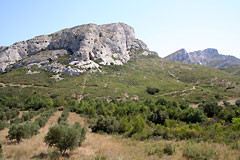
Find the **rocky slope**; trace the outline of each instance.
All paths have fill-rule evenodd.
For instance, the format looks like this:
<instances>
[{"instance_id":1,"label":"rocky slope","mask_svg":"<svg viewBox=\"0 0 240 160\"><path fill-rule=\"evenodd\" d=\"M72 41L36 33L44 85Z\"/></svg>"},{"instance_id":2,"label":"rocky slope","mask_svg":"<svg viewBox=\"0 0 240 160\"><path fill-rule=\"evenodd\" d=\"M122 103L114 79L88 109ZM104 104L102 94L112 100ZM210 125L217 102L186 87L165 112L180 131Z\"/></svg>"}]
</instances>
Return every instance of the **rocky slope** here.
<instances>
[{"instance_id":1,"label":"rocky slope","mask_svg":"<svg viewBox=\"0 0 240 160\"><path fill-rule=\"evenodd\" d=\"M190 52L189 53L184 49L179 50L172 54L164 58L174 61L177 61L190 64L202 65L207 66L219 68L223 68L236 65L240 65L240 59L237 58L233 56L222 55L215 49L209 48L207 49L198 51Z\"/></svg>"},{"instance_id":2,"label":"rocky slope","mask_svg":"<svg viewBox=\"0 0 240 160\"><path fill-rule=\"evenodd\" d=\"M65 73L71 75L76 75L88 71L93 72L98 70L101 71L101 65L122 65L131 59L131 55L141 52L141 54L146 55L152 54L155 55L157 53L149 51L146 44L140 40L136 39L133 28L123 23L114 23L112 24L100 25L92 24L82 25L67 29L65 29L50 35L42 35L26 41L18 42L8 47L0 47L0 72L6 72L13 69L26 66L30 69L32 66L54 72L59 73Z\"/></svg>"}]
</instances>

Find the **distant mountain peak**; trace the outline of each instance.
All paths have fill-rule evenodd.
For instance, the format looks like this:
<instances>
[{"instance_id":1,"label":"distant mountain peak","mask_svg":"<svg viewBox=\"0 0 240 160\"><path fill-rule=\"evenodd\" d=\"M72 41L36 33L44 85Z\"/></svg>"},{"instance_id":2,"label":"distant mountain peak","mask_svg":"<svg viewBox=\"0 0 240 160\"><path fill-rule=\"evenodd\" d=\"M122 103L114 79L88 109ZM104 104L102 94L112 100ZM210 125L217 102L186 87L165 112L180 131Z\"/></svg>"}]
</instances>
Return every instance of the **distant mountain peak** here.
<instances>
[{"instance_id":1,"label":"distant mountain peak","mask_svg":"<svg viewBox=\"0 0 240 160\"><path fill-rule=\"evenodd\" d=\"M124 23L113 23L104 25L90 24L81 25L71 28L64 29L49 35L42 35L25 41L17 42L10 46L6 47L0 47L0 72L4 72L21 67L26 67L30 68L33 66L57 73L65 73L71 75L77 75L83 72L89 71L93 72L100 71L102 65L122 65L130 60L131 56L140 51L144 55L158 55L154 52L151 52L144 42L135 38L135 33L133 28Z\"/></svg>"},{"instance_id":2,"label":"distant mountain peak","mask_svg":"<svg viewBox=\"0 0 240 160\"><path fill-rule=\"evenodd\" d=\"M181 49L171 54L164 58L174 61L177 61L185 63L192 64L208 66L212 67L221 68L227 67L229 66L240 65L240 59L236 58L237 57L224 55L219 54L218 50L213 48L206 48L208 49L191 52L188 53L185 49Z\"/></svg>"}]
</instances>

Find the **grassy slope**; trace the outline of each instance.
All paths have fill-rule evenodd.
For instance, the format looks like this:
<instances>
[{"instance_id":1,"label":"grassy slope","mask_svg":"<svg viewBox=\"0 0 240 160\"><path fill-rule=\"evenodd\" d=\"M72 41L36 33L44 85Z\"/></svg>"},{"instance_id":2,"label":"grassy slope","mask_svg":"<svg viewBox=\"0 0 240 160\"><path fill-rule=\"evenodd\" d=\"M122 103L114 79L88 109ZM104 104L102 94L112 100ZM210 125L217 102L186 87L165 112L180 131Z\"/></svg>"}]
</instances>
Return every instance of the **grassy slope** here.
<instances>
[{"instance_id":1,"label":"grassy slope","mask_svg":"<svg viewBox=\"0 0 240 160\"><path fill-rule=\"evenodd\" d=\"M85 73L78 76L68 77L70 76L64 76L64 80L56 82L50 77L54 74L42 70L40 74L26 75L27 69L21 68L5 74L0 75L0 82L15 84L30 84L34 86L30 87L1 87L0 94L11 94L24 95L31 94L35 92L46 95L77 97L82 94L86 97L99 98L131 98L138 97L139 99L150 98L166 97L170 99L180 100L185 99L191 102L200 102L203 100L210 100L215 99L215 95L219 94L225 98L234 97L240 97L240 85L237 83L240 82L240 77L219 70L214 68L186 64L170 61L155 57L150 56L146 57L140 57L132 59L131 61L123 66L103 66L104 74L100 73ZM155 87L160 89L159 93L150 96L146 91L146 87ZM234 86L234 89L225 90L227 87L231 87ZM86 84L83 83L85 78Z\"/></svg>"},{"instance_id":2,"label":"grassy slope","mask_svg":"<svg viewBox=\"0 0 240 160\"><path fill-rule=\"evenodd\" d=\"M223 68L222 70L235 75L240 75L240 66L230 66L232 67Z\"/></svg>"}]
</instances>

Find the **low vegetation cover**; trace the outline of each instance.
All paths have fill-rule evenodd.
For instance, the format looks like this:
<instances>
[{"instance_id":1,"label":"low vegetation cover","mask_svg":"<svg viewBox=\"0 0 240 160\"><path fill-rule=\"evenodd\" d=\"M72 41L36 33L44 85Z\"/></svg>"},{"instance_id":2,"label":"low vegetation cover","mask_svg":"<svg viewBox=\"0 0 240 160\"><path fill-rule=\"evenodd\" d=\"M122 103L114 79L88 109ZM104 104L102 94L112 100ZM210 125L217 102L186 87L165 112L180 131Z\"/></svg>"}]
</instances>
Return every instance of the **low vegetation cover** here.
<instances>
[{"instance_id":1,"label":"low vegetation cover","mask_svg":"<svg viewBox=\"0 0 240 160\"><path fill-rule=\"evenodd\" d=\"M58 120L58 123L60 124L51 127L48 132L45 138L44 137L44 142L50 147L56 147L60 152L65 157L67 150L73 151L76 147L80 147L83 142L86 138L87 129L86 128L81 126L80 123L77 122L72 125L69 125L67 122L67 117L69 116L69 112L66 110L64 110Z\"/></svg>"},{"instance_id":2,"label":"low vegetation cover","mask_svg":"<svg viewBox=\"0 0 240 160\"><path fill-rule=\"evenodd\" d=\"M46 123L50 117L56 110L48 110L39 115L41 116L39 116L34 122L29 121L23 124L16 123L11 124L11 126L9 128L8 134L7 138L10 140L15 140L19 144L22 139L26 139L38 134L39 133L39 129L45 126Z\"/></svg>"},{"instance_id":3,"label":"low vegetation cover","mask_svg":"<svg viewBox=\"0 0 240 160\"><path fill-rule=\"evenodd\" d=\"M69 115L69 111L77 113L87 118L93 132L105 132L109 134L116 134L138 140L155 139L161 139L175 141L177 142L181 140L192 141L193 143L184 148L182 156L191 159L198 159L202 157L219 157L214 148L213 151L205 152L203 147L200 151L194 149L195 142L223 143L238 151L240 145L239 141L240 135L240 113L239 100L234 106L225 101L223 106L218 105L218 103L213 101L209 102L203 102L196 108L191 108L187 101L177 101L161 98L155 99L133 100L126 100L122 101L113 100L109 102L105 100L98 100L90 98L83 99L80 103L75 99L67 97L63 98L54 95L48 96L42 96L34 93L31 97L27 97L21 101L16 98L16 105L13 105L7 97L3 98L0 103L3 107L2 117L12 117L10 118L3 118L0 122L0 129L9 127L8 138L15 142L20 143L22 139L30 138L34 135L38 134L40 128L44 127L49 118L57 108L65 108L57 121L58 124L50 128L44 140L49 147L57 148L60 153L64 156L70 151L80 146L86 137L86 129L77 124L69 125L67 121ZM166 144L161 147L157 147L147 152L149 155L168 156L174 156L176 152L177 148L174 144ZM37 115L41 115L38 117L32 121ZM21 117L19 114L21 111Z\"/></svg>"},{"instance_id":4,"label":"low vegetation cover","mask_svg":"<svg viewBox=\"0 0 240 160\"><path fill-rule=\"evenodd\" d=\"M233 143L240 138L239 125L240 107L234 105L218 106L218 104L213 102L204 102L197 108L190 108L187 103L179 103L172 101L168 101L162 98L156 101L152 100L146 100L142 102L136 101L123 101L117 102L117 101L108 103L105 101L81 101L79 105L72 106L70 107L71 111L81 114L86 115L90 118L92 123L91 127L93 132L105 132L111 134L121 134L127 137L132 137L141 140L156 137L169 140L184 140L193 139L199 141L207 141Z\"/></svg>"}]
</instances>

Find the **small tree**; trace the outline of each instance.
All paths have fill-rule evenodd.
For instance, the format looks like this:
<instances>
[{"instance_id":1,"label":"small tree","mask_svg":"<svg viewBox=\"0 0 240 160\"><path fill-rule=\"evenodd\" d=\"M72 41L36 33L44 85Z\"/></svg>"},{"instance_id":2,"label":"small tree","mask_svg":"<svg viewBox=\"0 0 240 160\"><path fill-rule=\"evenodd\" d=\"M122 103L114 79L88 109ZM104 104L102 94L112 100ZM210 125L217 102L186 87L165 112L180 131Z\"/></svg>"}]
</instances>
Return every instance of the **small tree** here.
<instances>
[{"instance_id":1,"label":"small tree","mask_svg":"<svg viewBox=\"0 0 240 160\"><path fill-rule=\"evenodd\" d=\"M159 90L160 89L156 88L147 87L147 91L146 89L147 93L148 93L152 95L154 95L154 94L159 92Z\"/></svg>"},{"instance_id":2,"label":"small tree","mask_svg":"<svg viewBox=\"0 0 240 160\"><path fill-rule=\"evenodd\" d=\"M25 137L25 135L24 126L22 125L11 125L11 127L9 129L7 138L10 140L14 140L15 139L18 144L21 140L21 139Z\"/></svg>"},{"instance_id":3,"label":"small tree","mask_svg":"<svg viewBox=\"0 0 240 160\"><path fill-rule=\"evenodd\" d=\"M0 131L4 129L4 128L8 126L8 123L4 121L0 120Z\"/></svg>"},{"instance_id":4,"label":"small tree","mask_svg":"<svg viewBox=\"0 0 240 160\"><path fill-rule=\"evenodd\" d=\"M44 139L44 142L50 147L54 147L58 148L58 149L62 155L65 155L68 149L69 151L74 150L76 147L80 146L85 139L86 133L86 129L81 127L79 123L75 123L75 124L71 126L63 125L57 125L50 128L49 131Z\"/></svg>"},{"instance_id":5,"label":"small tree","mask_svg":"<svg viewBox=\"0 0 240 160\"><path fill-rule=\"evenodd\" d=\"M234 103L239 107L240 107L240 100L238 100Z\"/></svg>"}]
</instances>

